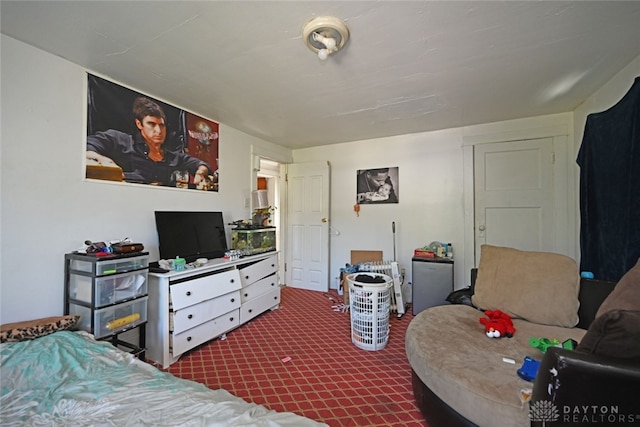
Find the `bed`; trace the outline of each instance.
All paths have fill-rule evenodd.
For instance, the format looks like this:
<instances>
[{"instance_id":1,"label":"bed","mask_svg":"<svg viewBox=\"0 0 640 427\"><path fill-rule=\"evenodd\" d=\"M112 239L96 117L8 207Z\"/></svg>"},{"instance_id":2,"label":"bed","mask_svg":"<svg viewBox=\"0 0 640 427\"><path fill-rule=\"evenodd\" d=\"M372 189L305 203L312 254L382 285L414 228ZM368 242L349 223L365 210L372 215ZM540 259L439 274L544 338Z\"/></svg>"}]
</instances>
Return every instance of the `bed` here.
<instances>
[{"instance_id":1,"label":"bed","mask_svg":"<svg viewBox=\"0 0 640 427\"><path fill-rule=\"evenodd\" d=\"M95 340L92 335L81 331L59 330L37 338L0 343L0 378L1 386L0 409L0 426L28 425L101 426L138 426L142 425L167 426L320 426L326 425L292 413L271 411L260 405L247 402L222 389L212 390L199 383L181 379L160 370L114 347L110 343Z\"/></svg>"}]
</instances>

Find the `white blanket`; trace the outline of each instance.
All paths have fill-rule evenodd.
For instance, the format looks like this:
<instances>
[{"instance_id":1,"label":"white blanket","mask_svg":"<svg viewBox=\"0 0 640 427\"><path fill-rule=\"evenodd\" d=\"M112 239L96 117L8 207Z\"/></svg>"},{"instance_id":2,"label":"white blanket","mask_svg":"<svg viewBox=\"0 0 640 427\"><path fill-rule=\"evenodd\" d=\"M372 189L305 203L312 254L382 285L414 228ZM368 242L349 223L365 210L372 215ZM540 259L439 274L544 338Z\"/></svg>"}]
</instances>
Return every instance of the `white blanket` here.
<instances>
[{"instance_id":1,"label":"white blanket","mask_svg":"<svg viewBox=\"0 0 640 427\"><path fill-rule=\"evenodd\" d=\"M293 413L282 413L269 410L263 406L247 402L222 389L212 390L199 383L177 378L137 359L131 355L116 349L108 343L94 340L90 334L62 331L30 341L0 344L0 382L1 386L0 409L0 424L4 426L23 425L42 426L218 426L326 426Z\"/></svg>"}]
</instances>

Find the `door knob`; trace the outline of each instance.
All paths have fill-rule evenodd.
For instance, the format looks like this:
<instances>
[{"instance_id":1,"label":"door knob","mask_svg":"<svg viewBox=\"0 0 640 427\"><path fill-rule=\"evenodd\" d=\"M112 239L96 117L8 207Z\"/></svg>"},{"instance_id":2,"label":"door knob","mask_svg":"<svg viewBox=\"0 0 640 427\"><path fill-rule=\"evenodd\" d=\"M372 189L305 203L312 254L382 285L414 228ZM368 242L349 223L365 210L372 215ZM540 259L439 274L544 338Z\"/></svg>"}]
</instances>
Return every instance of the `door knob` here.
<instances>
[{"instance_id":1,"label":"door knob","mask_svg":"<svg viewBox=\"0 0 640 427\"><path fill-rule=\"evenodd\" d=\"M323 223L327 223L328 221L329 220L325 217L321 219L322 224Z\"/></svg>"}]
</instances>

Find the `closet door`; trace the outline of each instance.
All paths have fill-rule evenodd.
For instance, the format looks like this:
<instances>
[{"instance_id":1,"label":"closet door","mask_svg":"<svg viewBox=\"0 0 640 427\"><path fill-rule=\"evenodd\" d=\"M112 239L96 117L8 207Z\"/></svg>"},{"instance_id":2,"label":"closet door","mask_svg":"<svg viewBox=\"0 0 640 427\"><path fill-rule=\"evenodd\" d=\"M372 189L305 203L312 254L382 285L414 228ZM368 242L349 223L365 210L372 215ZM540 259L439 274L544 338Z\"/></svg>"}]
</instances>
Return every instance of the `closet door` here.
<instances>
[{"instance_id":1,"label":"closet door","mask_svg":"<svg viewBox=\"0 0 640 427\"><path fill-rule=\"evenodd\" d=\"M531 140L482 144L474 146L475 182L475 227L476 261L479 262L480 246L484 244L513 247L521 250L540 251L555 251L554 196L553 137Z\"/></svg>"}]
</instances>

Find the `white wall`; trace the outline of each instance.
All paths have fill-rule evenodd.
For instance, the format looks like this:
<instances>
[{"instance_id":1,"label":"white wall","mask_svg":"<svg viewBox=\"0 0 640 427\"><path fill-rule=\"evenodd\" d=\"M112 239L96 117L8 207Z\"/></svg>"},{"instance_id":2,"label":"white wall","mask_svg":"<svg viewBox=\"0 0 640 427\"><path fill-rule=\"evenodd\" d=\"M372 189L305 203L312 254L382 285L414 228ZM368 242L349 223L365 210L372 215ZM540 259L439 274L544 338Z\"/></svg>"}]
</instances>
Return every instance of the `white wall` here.
<instances>
[{"instance_id":1,"label":"white wall","mask_svg":"<svg viewBox=\"0 0 640 427\"><path fill-rule=\"evenodd\" d=\"M153 211L167 209L222 210L227 221L250 217L243 200L249 197L252 181L252 153L285 162L292 157L296 162L330 160L332 173L331 196L331 278L337 277L342 266L349 261L351 249L378 249L384 251L385 259L393 258L392 220L396 222L396 256L411 278L410 263L413 250L434 240L452 242L454 247L456 288L467 286L469 279L468 268L460 260L469 258L464 242L465 195L464 142L471 136L507 132L513 136L540 122L540 118L361 141L293 151L260 140L221 124L220 158L221 188L218 194L83 180L86 69L2 35L1 39L0 226L0 323L61 314L63 309L63 254L78 248L85 239L100 240L128 237L146 244L153 260L158 258ZM362 205L359 218L354 211L356 170L386 166L399 166L400 203L388 205ZM613 105L627 91L636 75L640 75L640 56L577 110L575 116L575 141L570 134L568 140L576 152L569 154L569 173L578 174L575 158L587 114ZM569 221L577 229L579 220L575 217ZM547 123L556 126L556 117Z\"/></svg>"},{"instance_id":2,"label":"white wall","mask_svg":"<svg viewBox=\"0 0 640 427\"><path fill-rule=\"evenodd\" d=\"M350 250L383 250L385 260L393 259L393 236L391 224L396 222L396 253L398 262L405 270L407 281L411 281L411 260L415 248L424 246L433 241L454 244L454 289L468 287L470 280L470 268L474 267L474 244L465 233L465 227L473 228L473 220L469 224L468 216L473 214L472 204L465 203L473 194L472 182L466 177L473 176L473 165L464 160L470 144L514 140L564 134L564 141L571 139L571 114L561 114L420 133L295 150L293 156L295 162L326 160L331 163L331 211L330 272L334 286L341 267L350 261ZM370 168L399 166L399 204L361 205L359 217L353 210L355 202L357 170ZM569 220L572 230L576 220L574 215ZM573 243L571 245L567 255L572 256ZM564 200L570 198L571 194L564 194ZM572 167L565 163L564 170Z\"/></svg>"},{"instance_id":3,"label":"white wall","mask_svg":"<svg viewBox=\"0 0 640 427\"><path fill-rule=\"evenodd\" d=\"M392 260L394 243L391 223L396 222L396 252L398 261L405 269L409 278L411 258L415 248L424 246L433 241L452 242L455 255L463 239L463 188L462 135L459 129L414 134L303 149L293 151L294 162L329 160L331 167L331 198L330 275L333 288L341 267L350 262L350 250L383 250L385 260ZM356 174L359 169L399 166L399 204L360 205L359 217L353 210L356 200ZM465 283L461 263L455 265L456 283Z\"/></svg>"},{"instance_id":4,"label":"white wall","mask_svg":"<svg viewBox=\"0 0 640 427\"><path fill-rule=\"evenodd\" d=\"M630 88L635 77L640 76L640 55L573 112L452 129L353 142L293 151L294 162L326 160L331 163L331 217L330 270L333 288L340 269L350 258L350 249L383 250L385 259L393 259L393 238L390 222L396 221L396 250L398 262L405 267L409 281L411 276L411 259L414 249L435 240L453 243L455 259L455 288L467 287L469 280L469 271L473 258L472 239L465 238L464 228L472 227L468 219L472 212L466 212L464 201L472 190L466 177L470 173L463 165L469 144L543 137L553 135L566 135L566 152L563 156L569 188L566 198L569 205L566 235L568 242L560 251L579 260L579 169L575 161L582 137L586 116L593 112L603 111L618 102ZM357 170L399 165L400 203L396 205L362 205L359 218L353 211Z\"/></svg>"},{"instance_id":5,"label":"white wall","mask_svg":"<svg viewBox=\"0 0 640 427\"><path fill-rule=\"evenodd\" d=\"M86 239L98 241L127 237L145 244L153 261L158 259L156 231L153 210L221 210L226 222L250 217L249 209L244 207L244 199L249 197L252 177L251 147L290 158L290 151L220 124L220 191L216 193L84 180L84 159L86 100L86 70L67 61L2 35L1 64L1 160L0 323L10 322L63 314L63 283L64 253L78 249Z\"/></svg>"},{"instance_id":6,"label":"white wall","mask_svg":"<svg viewBox=\"0 0 640 427\"><path fill-rule=\"evenodd\" d=\"M472 193L467 176L471 173L463 163L468 163L468 144L532 138L566 134L567 145L564 160L569 188L567 196L568 212L566 237L568 242L560 251L579 260L579 169L575 161L582 137L586 116L591 113L604 110L615 104L630 88L635 77L640 76L640 55L573 112L452 129L353 142L293 151L294 162L326 160L331 163L331 217L330 270L333 288L340 269L350 258L350 249L383 250L385 259L393 259L392 221L396 222L396 250L398 262L406 268L408 281L411 277L411 259L414 249L435 240L453 242L455 263L455 289L467 286L469 281L469 268L473 263L472 239L465 238L465 227L469 228L469 212L465 211L465 199ZM353 211L357 170L399 165L400 203L396 205L362 205L359 218Z\"/></svg>"}]
</instances>

